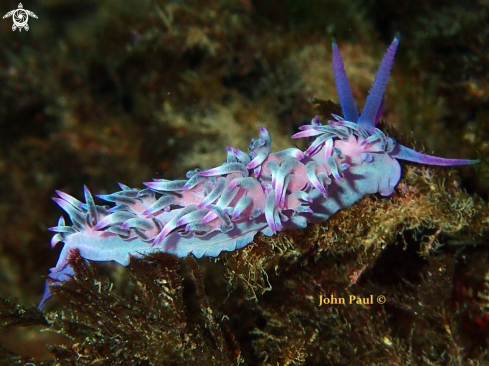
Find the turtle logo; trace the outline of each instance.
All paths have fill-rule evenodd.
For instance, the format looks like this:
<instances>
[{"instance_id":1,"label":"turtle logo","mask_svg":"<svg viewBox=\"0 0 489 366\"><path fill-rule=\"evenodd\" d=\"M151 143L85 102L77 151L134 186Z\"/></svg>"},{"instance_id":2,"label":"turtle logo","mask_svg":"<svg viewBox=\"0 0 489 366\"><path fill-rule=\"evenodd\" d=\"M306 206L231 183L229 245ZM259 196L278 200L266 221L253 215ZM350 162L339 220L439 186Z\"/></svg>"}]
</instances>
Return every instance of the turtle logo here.
<instances>
[{"instance_id":1,"label":"turtle logo","mask_svg":"<svg viewBox=\"0 0 489 366\"><path fill-rule=\"evenodd\" d=\"M31 16L37 19L38 17L31 11L23 9L23 7L22 3L19 3L18 8L9 12L3 16L3 19L12 16L13 22L12 30L14 31L18 28L20 33L22 29L23 28L27 31L29 30L28 21L29 16Z\"/></svg>"}]
</instances>

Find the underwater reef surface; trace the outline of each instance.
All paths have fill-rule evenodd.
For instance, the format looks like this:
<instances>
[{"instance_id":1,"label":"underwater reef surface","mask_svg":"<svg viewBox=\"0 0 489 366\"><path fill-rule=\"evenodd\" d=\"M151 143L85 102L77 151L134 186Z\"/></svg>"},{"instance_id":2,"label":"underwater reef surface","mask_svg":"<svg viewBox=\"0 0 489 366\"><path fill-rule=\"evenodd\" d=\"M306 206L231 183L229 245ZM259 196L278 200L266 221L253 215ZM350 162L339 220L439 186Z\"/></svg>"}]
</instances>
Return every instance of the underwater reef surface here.
<instances>
[{"instance_id":1,"label":"underwater reef surface","mask_svg":"<svg viewBox=\"0 0 489 366\"><path fill-rule=\"evenodd\" d=\"M0 361L6 364L195 364L304 365L319 364L463 364L488 361L489 307L488 191L489 111L487 5L482 2L464 5L449 2L377 7L378 1L242 1L116 2L43 1L23 4L39 16L29 20L30 31L11 32L12 19L0 21L0 221ZM426 167L403 162L401 180L391 198L370 195L321 224L271 237L260 236L243 250L223 254L217 259L176 258L164 253L133 261L127 269L112 265L86 264L74 253L71 260L76 272L75 279L54 288L56 301L44 313L36 310L47 271L60 253L49 249L50 235L47 230L61 214L50 198L56 188L77 196L83 183L96 192L112 192L119 181L134 187L151 178L179 179L190 169L214 167L224 159L223 146L247 147L258 126L265 126L274 137L274 151L290 146L290 135L317 113L326 121L331 113L339 113L336 98L330 60L331 35L337 37L356 100L364 100L385 46L397 29L403 38L386 94L383 130L404 145L451 158L480 155L480 166L459 169ZM9 0L1 5L4 14L19 5Z\"/></svg>"}]
</instances>

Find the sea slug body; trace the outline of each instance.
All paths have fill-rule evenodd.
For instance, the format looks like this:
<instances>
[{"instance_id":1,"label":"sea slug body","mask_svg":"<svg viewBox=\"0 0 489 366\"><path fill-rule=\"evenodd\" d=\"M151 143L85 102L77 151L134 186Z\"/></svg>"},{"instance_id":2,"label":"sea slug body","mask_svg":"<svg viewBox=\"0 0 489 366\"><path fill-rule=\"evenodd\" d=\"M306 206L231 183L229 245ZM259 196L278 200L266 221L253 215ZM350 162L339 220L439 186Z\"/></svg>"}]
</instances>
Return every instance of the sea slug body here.
<instances>
[{"instance_id":1,"label":"sea slug body","mask_svg":"<svg viewBox=\"0 0 489 366\"><path fill-rule=\"evenodd\" d=\"M227 148L227 161L214 169L189 171L185 180L172 181L160 179L145 183L146 189L131 188L121 184L119 192L97 197L112 203L112 207L97 205L88 189L84 188L85 204L65 193L57 191L59 198L52 198L69 216L72 224L67 226L63 217L50 230L56 233L50 242L53 248L59 241L64 243L58 262L50 272L44 296L39 306L43 307L51 294L50 287L71 277L73 270L68 263L69 252L76 248L84 259L96 261L115 261L125 266L129 264L130 256L140 257L158 251L172 253L180 257L192 254L198 258L205 256L217 256L223 251L234 251L250 243L258 232L271 236L284 229L304 228L310 223L326 220L337 211L352 205L366 194L379 193L384 196L391 195L400 178L401 170L398 159L433 165L454 165L473 164L479 161L460 159L446 159L422 154L399 144L375 127L383 110L383 97L399 40L397 36L385 53L361 115L359 115L337 45L333 43L332 53L335 84L344 117L335 116L324 126L316 116L309 125L302 126L292 138L309 138L311 142L305 152L293 147L272 154L270 133L264 128L260 128L258 140L252 139L248 154L235 148Z\"/></svg>"}]
</instances>

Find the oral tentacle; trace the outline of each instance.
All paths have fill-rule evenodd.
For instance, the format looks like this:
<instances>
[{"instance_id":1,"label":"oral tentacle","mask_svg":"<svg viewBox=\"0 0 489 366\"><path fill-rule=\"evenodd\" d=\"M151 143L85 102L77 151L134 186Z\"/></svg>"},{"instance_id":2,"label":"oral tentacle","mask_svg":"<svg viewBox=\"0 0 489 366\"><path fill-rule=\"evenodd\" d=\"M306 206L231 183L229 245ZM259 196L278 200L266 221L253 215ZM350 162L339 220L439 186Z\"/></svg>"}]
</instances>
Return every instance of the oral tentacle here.
<instances>
[{"instance_id":1,"label":"oral tentacle","mask_svg":"<svg viewBox=\"0 0 489 366\"><path fill-rule=\"evenodd\" d=\"M411 149L399 144L398 145L398 152L392 154L396 159L400 159L423 164L431 165L446 166L467 165L471 165L480 163L480 160L460 159L450 159L433 156L424 154Z\"/></svg>"}]
</instances>

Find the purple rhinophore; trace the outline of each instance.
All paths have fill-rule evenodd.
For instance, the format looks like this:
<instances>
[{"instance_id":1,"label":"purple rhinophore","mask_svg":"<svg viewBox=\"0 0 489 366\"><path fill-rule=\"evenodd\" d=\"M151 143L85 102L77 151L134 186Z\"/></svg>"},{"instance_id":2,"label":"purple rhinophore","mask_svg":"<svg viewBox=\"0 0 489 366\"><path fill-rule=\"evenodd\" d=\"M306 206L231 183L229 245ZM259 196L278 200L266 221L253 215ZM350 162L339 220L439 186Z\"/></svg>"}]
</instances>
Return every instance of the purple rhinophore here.
<instances>
[{"instance_id":1,"label":"purple rhinophore","mask_svg":"<svg viewBox=\"0 0 489 366\"><path fill-rule=\"evenodd\" d=\"M270 133L264 128L259 128L259 138L252 140L248 153L227 147L227 161L217 168L202 171L198 169L188 172L185 180L168 180L160 179L145 183L145 189L130 188L120 183L121 191L98 197L115 205L111 207L96 205L88 188L84 188L85 204L65 193L57 191L59 198L52 198L69 216L72 224L67 226L63 217L59 218L58 225L49 229L56 233L50 243L53 248L59 241L64 243L58 262L50 272L44 296L39 306L43 307L51 295L50 286L70 278L74 271L68 263L70 250L77 249L83 259L97 261L114 261L125 266L129 264L130 256L139 257L158 251L171 253L183 258L191 253L196 257L217 256L223 251L234 251L250 243L258 232L271 236L284 229L305 228L309 223L323 221L341 209L352 205L366 194L379 193L384 196L391 195L400 178L401 170L398 159L433 165L452 165L475 164L476 160L445 159L420 153L399 144L375 127L383 108L383 97L399 40L397 36L386 52L368 97L363 113L359 115L337 45L333 42L333 71L337 90L344 117L335 116L324 126L316 116L309 125L304 125L292 138L308 137L312 142L305 152L293 147L272 154Z\"/></svg>"}]
</instances>

